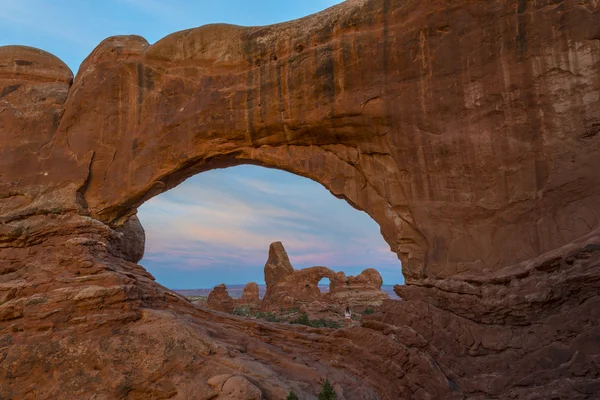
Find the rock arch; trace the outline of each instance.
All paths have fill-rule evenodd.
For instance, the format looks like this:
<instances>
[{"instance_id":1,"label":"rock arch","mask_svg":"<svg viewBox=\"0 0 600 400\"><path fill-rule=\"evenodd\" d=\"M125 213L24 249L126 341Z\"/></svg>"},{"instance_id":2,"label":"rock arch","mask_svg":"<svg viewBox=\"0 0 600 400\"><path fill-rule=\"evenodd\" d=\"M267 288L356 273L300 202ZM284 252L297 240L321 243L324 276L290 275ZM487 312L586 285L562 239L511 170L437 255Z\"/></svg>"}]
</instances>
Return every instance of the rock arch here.
<instances>
[{"instance_id":1,"label":"rock arch","mask_svg":"<svg viewBox=\"0 0 600 400\"><path fill-rule=\"evenodd\" d=\"M279 25L249 28L213 25L175 33L152 45L137 36L107 38L84 61L75 79L62 61L44 51L18 46L0 46L0 280L0 328L22 334L29 354L55 354L54 349L40 347L34 335L60 327L62 333L81 325L81 348L97 349L97 338L86 342L84 331L111 325L123 340L117 325L142 332L149 310L177 309L180 315L194 312L177 296L152 282L152 278L135 263L143 237L133 215L143 201L206 169L249 163L282 169L314 179L378 221L386 241L402 260L407 286L400 295L405 300L364 333L375 346L345 363L365 359L366 385L354 379L353 393L382 398L410 397L429 387L429 398L451 398L448 393L496 397L531 394L539 382L550 394L565 376L576 377L578 389L559 388L566 398L593 390L595 362L576 349L592 345L600 318L594 312L598 296L598 230L600 211L600 66L600 9L596 1L560 2L509 0L490 2L375 0L349 0L318 14ZM384 326L394 320L420 332L403 336L413 347L430 349L426 356L415 350L412 354L431 378L427 383L381 360L395 344L383 331L402 335L402 328ZM209 334L156 312L151 317L165 322L160 332L172 329L174 337L191 328L198 337ZM508 377L490 386L472 378L472 355L477 355L477 373ZM13 345L5 356L16 365L30 365L29 358ZM517 356L504 371L493 355L508 349ZM545 372L528 378L534 389L515 387L516 378L533 370ZM420 321L433 321L453 328L436 336ZM207 356L224 353L197 340L194 352ZM571 354L579 370L561 371L563 356ZM403 375L381 390L376 379ZM147 375L135 370L138 387L148 386ZM531 367L539 358L548 356L548 366ZM284 397L272 387L260 387L273 397ZM570 328L583 332L576 340L566 333ZM104 343L111 354L122 355L111 343ZM72 371L61 369L61 380L67 382ZM153 338L158 345L167 343L163 335ZM528 324L541 329L535 333L522 328ZM39 397L57 397L50 389ZM145 343L134 341L138 354ZM398 349L400 358L413 350ZM455 365L456 374L442 365Z\"/></svg>"},{"instance_id":2,"label":"rock arch","mask_svg":"<svg viewBox=\"0 0 600 400\"><path fill-rule=\"evenodd\" d=\"M568 27L568 33L548 43L543 26L562 24L552 12L533 5L526 12L546 22L530 27L526 50L514 37L511 1L487 12L499 21L492 31L483 29L474 15L460 24L470 28L467 38L488 37L481 51L468 55L462 51L463 33L444 22L464 9L446 5L448 15L438 12L424 18L418 13L424 6L399 1L351 0L317 15L288 23L258 28L212 25L175 33L150 46L141 36L109 37L84 61L71 87L68 68L48 54L24 48L3 48L4 77L18 86L6 85L4 99L21 101L51 81L58 96L53 104L35 104L46 117L36 115L38 125L7 124L15 136L25 129L35 138L24 146L36 147L34 155L25 155L33 165L37 160L48 175L34 179L35 171L13 171L2 177L20 188L33 179L32 192L44 188L69 192L92 217L118 227L145 200L206 169L250 163L279 168L314 179L356 207L369 213L379 224L385 239L402 260L407 279L442 278L464 273L477 275L534 257L585 234L598 225L598 178L587 172L597 167L595 123L598 119L598 77L594 62L599 46L592 38L596 14L583 14L573 6L567 11L582 23ZM568 99L588 99L557 104L549 100L563 87L572 88ZM567 64L551 55L573 47L578 63ZM15 165L19 156L9 156L6 164ZM404 24L407 14L415 17L409 25ZM4 147L17 145L10 137ZM64 189L73 182L77 190Z\"/></svg>"}]
</instances>

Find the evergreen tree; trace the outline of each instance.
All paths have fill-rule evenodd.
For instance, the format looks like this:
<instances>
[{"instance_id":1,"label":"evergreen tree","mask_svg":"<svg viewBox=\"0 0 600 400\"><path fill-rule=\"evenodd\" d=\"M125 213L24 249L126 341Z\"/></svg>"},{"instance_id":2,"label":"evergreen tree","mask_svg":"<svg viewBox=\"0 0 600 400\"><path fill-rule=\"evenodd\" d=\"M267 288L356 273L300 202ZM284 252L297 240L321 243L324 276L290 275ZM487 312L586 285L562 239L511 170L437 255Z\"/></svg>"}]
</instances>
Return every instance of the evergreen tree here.
<instances>
[{"instance_id":1,"label":"evergreen tree","mask_svg":"<svg viewBox=\"0 0 600 400\"><path fill-rule=\"evenodd\" d=\"M321 392L318 396L318 400L336 400L337 396L333 388L328 379L327 378L322 387L322 391Z\"/></svg>"},{"instance_id":2,"label":"evergreen tree","mask_svg":"<svg viewBox=\"0 0 600 400\"><path fill-rule=\"evenodd\" d=\"M288 395L285 400L298 400L298 398L296 394L292 391L290 391L290 393Z\"/></svg>"}]
</instances>

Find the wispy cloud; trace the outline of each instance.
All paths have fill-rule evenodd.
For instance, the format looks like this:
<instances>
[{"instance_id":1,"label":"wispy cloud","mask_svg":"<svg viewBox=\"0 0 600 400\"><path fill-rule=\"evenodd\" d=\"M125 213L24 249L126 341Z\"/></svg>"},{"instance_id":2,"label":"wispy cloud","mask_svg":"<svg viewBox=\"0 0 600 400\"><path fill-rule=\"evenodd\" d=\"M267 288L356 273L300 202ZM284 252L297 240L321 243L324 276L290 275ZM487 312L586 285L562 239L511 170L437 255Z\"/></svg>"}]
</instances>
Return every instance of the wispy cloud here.
<instances>
[{"instance_id":1,"label":"wispy cloud","mask_svg":"<svg viewBox=\"0 0 600 400\"><path fill-rule=\"evenodd\" d=\"M379 227L370 217L331 195L327 190L315 182L280 171L245 166L222 170L210 171L191 178L176 188L150 200L139 209L139 216L146 229L147 240L145 260L150 261L153 267L184 271L209 271L226 267L234 271L249 270L262 280L262 268L267 258L269 244L274 241L283 241L294 267L299 268L316 265L322 265L340 269L348 268L354 271L371 267L390 270L400 268L399 262L379 233ZM258 168L262 174L256 176Z\"/></svg>"}]
</instances>

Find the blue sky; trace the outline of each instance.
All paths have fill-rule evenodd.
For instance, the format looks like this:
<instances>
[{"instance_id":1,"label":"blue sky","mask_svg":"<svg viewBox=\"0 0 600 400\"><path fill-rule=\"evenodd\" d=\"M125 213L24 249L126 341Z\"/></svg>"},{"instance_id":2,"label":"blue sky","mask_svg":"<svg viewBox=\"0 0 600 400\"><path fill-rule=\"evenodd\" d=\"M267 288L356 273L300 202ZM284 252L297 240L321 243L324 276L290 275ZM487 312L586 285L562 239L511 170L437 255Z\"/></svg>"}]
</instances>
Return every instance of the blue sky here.
<instances>
[{"instance_id":1,"label":"blue sky","mask_svg":"<svg viewBox=\"0 0 600 400\"><path fill-rule=\"evenodd\" d=\"M403 283L399 262L379 233L379 227L366 213L355 210L344 201L336 198L318 183L286 172L253 166L240 166L232 168L209 171L193 177L170 191L152 199L140 207L139 216L146 231L146 254L141 262L163 285L173 288L197 288L210 287L220 283L233 284L251 281L263 282L263 267L267 257L269 243L279 240L283 242L296 269L321 264L353 275L372 266L380 271L386 284ZM18 44L41 48L58 56L76 73L81 61L106 37L123 34L139 34L152 43L173 32L206 24L220 22L242 25L265 25L297 18L319 11L340 2L336 0L216 0L208 1L110 0L106 1L26 0L0 0L0 45Z\"/></svg>"}]
</instances>

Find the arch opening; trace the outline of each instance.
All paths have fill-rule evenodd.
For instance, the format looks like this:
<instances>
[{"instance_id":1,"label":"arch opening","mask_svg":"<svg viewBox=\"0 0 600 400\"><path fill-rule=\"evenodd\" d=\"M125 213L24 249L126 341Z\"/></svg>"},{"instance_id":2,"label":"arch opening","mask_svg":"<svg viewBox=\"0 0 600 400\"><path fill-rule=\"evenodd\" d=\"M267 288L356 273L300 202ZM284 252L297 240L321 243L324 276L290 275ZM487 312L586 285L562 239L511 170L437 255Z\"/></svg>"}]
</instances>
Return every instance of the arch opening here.
<instances>
[{"instance_id":1,"label":"arch opening","mask_svg":"<svg viewBox=\"0 0 600 400\"><path fill-rule=\"evenodd\" d=\"M251 165L224 168L216 168L196 174L174 188L150 199L138 209L138 216L146 231L146 251L141 263L155 276L158 282L172 289L187 289L208 288L219 284L240 285L249 282L264 283L263 271L270 242L283 241L295 268L300 269L322 264L353 276L370 267L378 269L384 278L384 285L403 284L403 277L399 261L382 237L377 224L368 214L359 211L334 196L318 182L282 170Z\"/></svg>"},{"instance_id":2,"label":"arch opening","mask_svg":"<svg viewBox=\"0 0 600 400\"><path fill-rule=\"evenodd\" d=\"M331 288L331 281L329 278L325 277L318 282L318 287L321 293L329 293Z\"/></svg>"}]
</instances>

